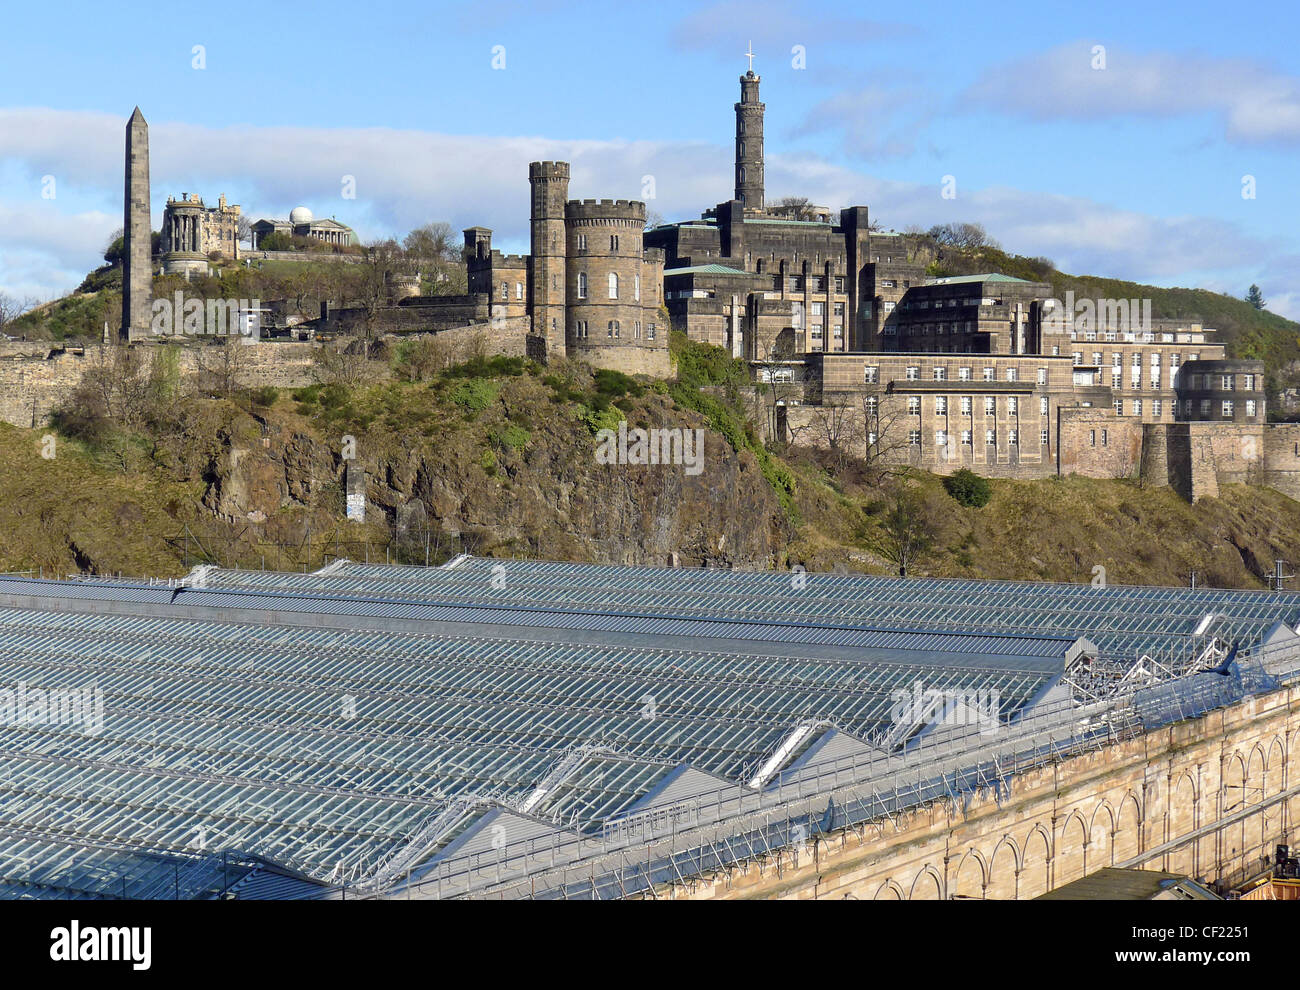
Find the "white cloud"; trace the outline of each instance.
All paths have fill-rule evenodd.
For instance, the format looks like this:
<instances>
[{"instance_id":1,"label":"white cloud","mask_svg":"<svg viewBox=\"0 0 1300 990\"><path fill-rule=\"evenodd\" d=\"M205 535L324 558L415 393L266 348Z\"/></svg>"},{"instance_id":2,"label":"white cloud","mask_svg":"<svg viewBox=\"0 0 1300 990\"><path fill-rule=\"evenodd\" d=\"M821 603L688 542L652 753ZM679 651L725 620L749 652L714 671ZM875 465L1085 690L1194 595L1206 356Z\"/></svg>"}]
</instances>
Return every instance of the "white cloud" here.
<instances>
[{"instance_id":1,"label":"white cloud","mask_svg":"<svg viewBox=\"0 0 1300 990\"><path fill-rule=\"evenodd\" d=\"M402 233L431 220L447 220L458 228L478 223L495 229L495 242L510 251L527 249L529 160L564 159L572 163L571 197L642 199L642 176L654 176L657 197L647 205L666 219L686 219L732 194L731 148L699 142L554 141L535 137L467 137L388 129L216 128L160 123L151 128L151 173L155 224L168 194L197 191L211 201L221 192L235 193L251 216L285 215L293 205L306 204L319 216L335 214L366 238ZM803 195L832 208L865 203L888 226L929 225L956 220L982 222L1010 251L1051 257L1063 270L1174 284L1240 284L1235 296L1254 280L1266 288L1300 282L1300 261L1276 243L1247 235L1230 222L1198 217L1159 218L1074 197L1002 189L960 190L958 200L941 199L938 184L897 183L874 178L810 154L768 156L768 196ZM102 114L0 109L0 132L7 136L2 153L24 176L56 175L60 181L58 201L40 201L36 183L23 182L21 195L0 186L0 286L15 294L44 297L73 288L99 262L105 239L121 222L123 121ZM355 175L359 197L353 201L340 198L340 178ZM1274 291L1275 312L1290 302Z\"/></svg>"},{"instance_id":2,"label":"white cloud","mask_svg":"<svg viewBox=\"0 0 1300 990\"><path fill-rule=\"evenodd\" d=\"M1107 45L1104 68L1093 69L1093 42L1079 41L989 68L964 95L965 102L1046 120L1089 119L1128 115L1165 117L1201 113L1219 117L1226 139L1243 144L1295 143L1300 140L1300 79L1250 59L1212 57L1196 53L1138 52Z\"/></svg>"}]
</instances>

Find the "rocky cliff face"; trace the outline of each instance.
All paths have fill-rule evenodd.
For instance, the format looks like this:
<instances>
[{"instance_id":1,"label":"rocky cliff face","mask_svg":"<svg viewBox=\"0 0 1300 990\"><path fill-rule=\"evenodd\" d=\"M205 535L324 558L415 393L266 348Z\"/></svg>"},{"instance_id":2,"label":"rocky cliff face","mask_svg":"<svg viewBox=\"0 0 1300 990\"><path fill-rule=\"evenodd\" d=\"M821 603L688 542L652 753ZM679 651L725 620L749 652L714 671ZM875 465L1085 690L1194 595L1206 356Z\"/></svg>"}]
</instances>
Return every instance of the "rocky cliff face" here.
<instances>
[{"instance_id":1,"label":"rocky cliff face","mask_svg":"<svg viewBox=\"0 0 1300 990\"><path fill-rule=\"evenodd\" d=\"M416 431L285 416L260 417L263 436L250 442L229 431L225 448L208 466L203 506L228 521L275 526L275 518L294 508L342 514L345 456L351 455L367 475L367 521L372 527L379 515L393 535L423 542L426 526L440 547L457 545L477 553L629 564L667 565L675 553L680 564L768 567L785 540L789 527L776 497L749 451L736 452L720 435L704 430L703 469L693 475L682 465L600 464L592 431L566 406L549 403L536 381L520 380L505 385L494 403L471 421L445 422L426 435ZM703 429L701 417L674 409L665 397L650 394L628 415L634 425ZM500 434L512 424L526 432L527 441L500 442Z\"/></svg>"}]
</instances>

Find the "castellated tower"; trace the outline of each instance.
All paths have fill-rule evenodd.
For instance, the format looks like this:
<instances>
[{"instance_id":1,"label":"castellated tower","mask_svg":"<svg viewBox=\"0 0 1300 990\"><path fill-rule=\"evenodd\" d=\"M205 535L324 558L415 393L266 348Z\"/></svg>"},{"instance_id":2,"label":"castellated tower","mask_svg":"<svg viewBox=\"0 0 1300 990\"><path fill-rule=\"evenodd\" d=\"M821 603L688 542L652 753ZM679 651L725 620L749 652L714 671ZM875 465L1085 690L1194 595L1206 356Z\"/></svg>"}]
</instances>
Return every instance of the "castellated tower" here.
<instances>
[{"instance_id":1,"label":"castellated tower","mask_svg":"<svg viewBox=\"0 0 1300 990\"><path fill-rule=\"evenodd\" d=\"M565 297L566 275L565 205L567 200L570 171L568 162L530 162L529 173L531 189L531 268L528 279L528 310L532 318L533 333L546 340L547 356L563 356L565 352Z\"/></svg>"},{"instance_id":2,"label":"castellated tower","mask_svg":"<svg viewBox=\"0 0 1300 990\"><path fill-rule=\"evenodd\" d=\"M148 335L151 327L152 257L148 124L137 106L126 125L124 201L124 253L122 319L120 335L123 340L136 340Z\"/></svg>"},{"instance_id":3,"label":"castellated tower","mask_svg":"<svg viewBox=\"0 0 1300 990\"><path fill-rule=\"evenodd\" d=\"M763 150L764 104L759 101L759 78L751 69L740 77L741 101L735 104L736 128L735 199L741 202L745 210L764 210L764 154Z\"/></svg>"},{"instance_id":4,"label":"castellated tower","mask_svg":"<svg viewBox=\"0 0 1300 990\"><path fill-rule=\"evenodd\" d=\"M646 205L636 200L570 200L565 215L567 261L567 310L566 343L568 356L589 361L593 366L663 377L669 374L668 329L659 316L662 289L663 251L646 252L643 245Z\"/></svg>"}]
</instances>

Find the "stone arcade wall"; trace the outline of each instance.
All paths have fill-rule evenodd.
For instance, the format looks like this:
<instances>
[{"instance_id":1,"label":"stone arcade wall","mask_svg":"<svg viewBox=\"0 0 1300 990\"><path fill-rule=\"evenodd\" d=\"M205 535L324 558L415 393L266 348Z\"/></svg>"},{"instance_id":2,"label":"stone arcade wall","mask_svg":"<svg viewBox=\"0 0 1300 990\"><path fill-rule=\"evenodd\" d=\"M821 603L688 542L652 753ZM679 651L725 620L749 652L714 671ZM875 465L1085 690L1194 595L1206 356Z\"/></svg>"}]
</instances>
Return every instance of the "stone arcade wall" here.
<instances>
[{"instance_id":1,"label":"stone arcade wall","mask_svg":"<svg viewBox=\"0 0 1300 990\"><path fill-rule=\"evenodd\" d=\"M1231 885L1259 872L1276 843L1291 841L1300 808L1300 691L1292 687L1014 776L1006 794L976 793L964 809L945 799L904 815L816 838L801 854L790 850L720 875L694 879L688 886L656 890L658 897L701 899L775 898L790 899L1028 899L1110 865L1139 865Z\"/></svg>"}]
</instances>

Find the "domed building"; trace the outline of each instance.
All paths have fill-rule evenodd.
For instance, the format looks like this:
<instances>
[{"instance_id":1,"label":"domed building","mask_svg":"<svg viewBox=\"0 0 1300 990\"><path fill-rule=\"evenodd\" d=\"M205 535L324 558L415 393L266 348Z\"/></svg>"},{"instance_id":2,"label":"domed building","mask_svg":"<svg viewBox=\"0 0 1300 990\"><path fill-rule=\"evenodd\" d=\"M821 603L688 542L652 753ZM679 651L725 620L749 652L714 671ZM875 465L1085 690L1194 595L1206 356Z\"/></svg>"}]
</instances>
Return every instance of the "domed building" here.
<instances>
[{"instance_id":1,"label":"domed building","mask_svg":"<svg viewBox=\"0 0 1300 990\"><path fill-rule=\"evenodd\" d=\"M288 220L272 219L262 219L251 225L251 232L254 249L262 249L262 240L274 233L279 233L292 237L308 237L329 245L344 247L358 245L359 241L352 229L332 218L316 219L312 211L306 206L298 206L291 211Z\"/></svg>"}]
</instances>

